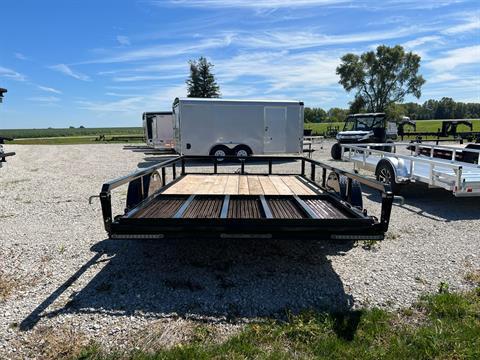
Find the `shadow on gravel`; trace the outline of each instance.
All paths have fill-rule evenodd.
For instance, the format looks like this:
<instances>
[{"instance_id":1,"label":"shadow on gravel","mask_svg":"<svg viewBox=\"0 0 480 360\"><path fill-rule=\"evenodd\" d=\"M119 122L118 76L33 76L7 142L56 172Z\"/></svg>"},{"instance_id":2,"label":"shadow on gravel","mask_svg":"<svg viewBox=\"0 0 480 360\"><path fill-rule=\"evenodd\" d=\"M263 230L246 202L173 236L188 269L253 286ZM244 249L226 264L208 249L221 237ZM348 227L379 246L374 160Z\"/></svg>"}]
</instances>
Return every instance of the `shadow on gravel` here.
<instances>
[{"instance_id":1,"label":"shadow on gravel","mask_svg":"<svg viewBox=\"0 0 480 360\"><path fill-rule=\"evenodd\" d=\"M347 243L288 240L220 240L171 240L154 241L124 240L105 240L92 247L96 255L44 301L21 323L20 328L26 330L33 328L40 319L66 313L106 313L111 315L126 316L164 317L179 316L208 321L234 321L241 318L271 317L285 320L289 313L296 313L308 309L344 314L339 317L342 329L355 329L359 319L354 312L345 313L353 306L353 298L345 293L342 282L333 269L326 255L340 255L352 248L353 243ZM49 312L48 308L73 282L99 260L107 263L82 290L71 295L71 300L61 309Z\"/></svg>"},{"instance_id":2,"label":"shadow on gravel","mask_svg":"<svg viewBox=\"0 0 480 360\"><path fill-rule=\"evenodd\" d=\"M424 184L415 183L404 186L401 190L400 195L404 197L405 203L402 205L394 202L394 207L398 207L415 214L434 221L447 222L463 220L475 220L480 218L478 201L475 197L465 198L456 197L446 190L437 188L429 188ZM365 187L362 190L369 200L381 203L381 197L378 191ZM391 221L395 221L393 213Z\"/></svg>"}]
</instances>

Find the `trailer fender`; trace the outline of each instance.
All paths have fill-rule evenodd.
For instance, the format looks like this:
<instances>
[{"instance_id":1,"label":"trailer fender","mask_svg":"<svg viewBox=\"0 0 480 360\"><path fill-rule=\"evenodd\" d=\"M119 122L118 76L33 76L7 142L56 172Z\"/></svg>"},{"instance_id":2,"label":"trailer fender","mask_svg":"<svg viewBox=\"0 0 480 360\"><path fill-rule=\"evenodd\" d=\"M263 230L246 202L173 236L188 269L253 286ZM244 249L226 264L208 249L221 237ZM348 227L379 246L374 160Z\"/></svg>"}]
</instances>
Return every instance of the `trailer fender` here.
<instances>
[{"instance_id":1,"label":"trailer fender","mask_svg":"<svg viewBox=\"0 0 480 360\"><path fill-rule=\"evenodd\" d=\"M381 163L386 161L390 164L393 169L394 172L397 179L400 178L409 178L408 169L405 163L404 159L400 159L392 157L384 157L383 159L378 162L376 166L375 173L377 173L377 171Z\"/></svg>"},{"instance_id":2,"label":"trailer fender","mask_svg":"<svg viewBox=\"0 0 480 360\"><path fill-rule=\"evenodd\" d=\"M155 171L142 177L134 180L129 183L128 187L126 203L126 212L135 207L142 201L152 194L162 186L162 178L158 171Z\"/></svg>"}]
</instances>

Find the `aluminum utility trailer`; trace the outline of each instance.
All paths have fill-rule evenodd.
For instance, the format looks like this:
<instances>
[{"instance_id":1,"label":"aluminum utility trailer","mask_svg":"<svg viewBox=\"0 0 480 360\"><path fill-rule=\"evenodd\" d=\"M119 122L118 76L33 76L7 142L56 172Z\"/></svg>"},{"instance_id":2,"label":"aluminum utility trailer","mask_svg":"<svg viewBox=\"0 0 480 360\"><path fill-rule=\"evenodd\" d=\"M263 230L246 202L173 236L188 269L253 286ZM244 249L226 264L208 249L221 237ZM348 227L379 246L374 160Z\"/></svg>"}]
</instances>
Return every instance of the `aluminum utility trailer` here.
<instances>
[{"instance_id":1,"label":"aluminum utility trailer","mask_svg":"<svg viewBox=\"0 0 480 360\"><path fill-rule=\"evenodd\" d=\"M234 161L232 157L221 160L214 156L180 156L104 184L99 196L101 203L105 228L110 238L135 239L174 237L267 238L278 237L353 240L372 239L382 240L388 228L393 196L388 185L303 157L280 157L255 156L247 158L231 166L227 166L226 161ZM368 215L361 203L361 192L359 183L380 191L382 204L380 218ZM118 215L112 213L112 190L123 185L128 185L125 213ZM295 174L274 174L275 165L294 160L299 169ZM212 167L210 173L198 172L198 163ZM247 172L244 168L252 163L264 172ZM337 186L343 184L342 190Z\"/></svg>"},{"instance_id":2,"label":"aluminum utility trailer","mask_svg":"<svg viewBox=\"0 0 480 360\"><path fill-rule=\"evenodd\" d=\"M364 169L375 172L377 180L391 184L394 193L398 192L400 185L412 182L420 182L425 183L432 187L440 187L452 192L457 197L480 196L480 167L479 163L480 150L454 147L448 146L428 145L421 143L395 143L394 152L385 152L377 149L386 144L368 144L354 145L342 144L342 159L353 162L355 169ZM465 152L470 153L469 158L476 157L476 161L469 163L456 160L460 151L465 158ZM451 160L434 157L437 152L450 152ZM395 152L401 147L405 147L412 154L404 155ZM426 149L430 149L430 156L421 155Z\"/></svg>"}]
</instances>

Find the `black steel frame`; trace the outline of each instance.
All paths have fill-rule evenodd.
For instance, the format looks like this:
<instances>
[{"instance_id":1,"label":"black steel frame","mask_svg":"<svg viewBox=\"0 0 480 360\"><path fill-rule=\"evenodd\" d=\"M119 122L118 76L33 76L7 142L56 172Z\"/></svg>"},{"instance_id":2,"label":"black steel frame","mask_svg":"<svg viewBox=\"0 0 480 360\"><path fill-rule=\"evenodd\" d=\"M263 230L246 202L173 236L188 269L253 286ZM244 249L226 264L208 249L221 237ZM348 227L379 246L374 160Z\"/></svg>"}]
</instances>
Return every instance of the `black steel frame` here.
<instances>
[{"instance_id":1,"label":"black steel frame","mask_svg":"<svg viewBox=\"0 0 480 360\"><path fill-rule=\"evenodd\" d=\"M110 237L145 237L171 237L192 235L197 236L226 236L230 233L234 237L238 233L261 237L266 236L280 237L285 236L328 238L335 238L335 234L359 236L365 238L371 237L381 239L388 228L394 195L389 185L332 166L315 160L299 156L252 156L241 159L231 156L221 158L213 156L190 156L177 157L113 180L103 184L100 194L104 226ZM296 176L317 193L314 197L328 199L341 209L354 217L346 219L315 219L307 217L303 219L275 219L267 217L260 219L227 219L223 217L216 219L188 219L175 217L164 219L147 219L131 218L137 211L147 205L151 200L188 174L232 174L232 172L219 172L219 163L229 165L231 161L240 162L239 174L246 174L245 164L264 162L268 167L268 174L274 174L273 170L275 162L295 161L300 163L300 171L296 174L275 174ZM382 202L380 219L367 215L366 209L359 209L350 205L352 184L354 180L381 193ZM127 207L123 215L112 216L111 190L127 184L131 187L135 183L137 191L135 200L127 199ZM332 189L327 186L328 171L347 177L347 188L343 199ZM209 173L201 172L187 171L188 162L210 162L214 171ZM161 174L161 186L150 194L148 189L151 176L155 173ZM167 183L166 170L172 167L172 177ZM321 169L321 177L317 181L316 176L317 169ZM304 195L295 200L302 206ZM248 172L248 175L267 175L264 173ZM227 195L219 195L225 197L224 204L231 198ZM307 164L310 168L310 176L306 175Z\"/></svg>"}]
</instances>

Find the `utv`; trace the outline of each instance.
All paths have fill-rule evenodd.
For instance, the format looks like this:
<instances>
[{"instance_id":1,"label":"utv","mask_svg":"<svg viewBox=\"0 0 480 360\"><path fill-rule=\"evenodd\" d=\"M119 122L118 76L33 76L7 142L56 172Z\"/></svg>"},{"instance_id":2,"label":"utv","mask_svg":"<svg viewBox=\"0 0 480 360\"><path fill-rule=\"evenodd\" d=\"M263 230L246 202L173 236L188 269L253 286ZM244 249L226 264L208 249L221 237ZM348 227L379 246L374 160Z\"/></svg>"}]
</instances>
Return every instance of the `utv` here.
<instances>
[{"instance_id":1,"label":"utv","mask_svg":"<svg viewBox=\"0 0 480 360\"><path fill-rule=\"evenodd\" d=\"M337 142L331 147L331 157L336 160L341 160L341 148L340 144L373 143L393 143L393 141L397 139L398 134L398 130L396 122L387 119L385 113L366 113L362 114L353 114L348 116L345 123L343 131L339 132L336 136ZM415 124L408 118L404 117L401 124ZM391 151L391 147L387 146L379 150Z\"/></svg>"}]
</instances>

